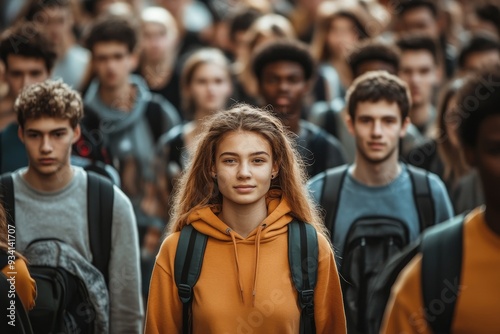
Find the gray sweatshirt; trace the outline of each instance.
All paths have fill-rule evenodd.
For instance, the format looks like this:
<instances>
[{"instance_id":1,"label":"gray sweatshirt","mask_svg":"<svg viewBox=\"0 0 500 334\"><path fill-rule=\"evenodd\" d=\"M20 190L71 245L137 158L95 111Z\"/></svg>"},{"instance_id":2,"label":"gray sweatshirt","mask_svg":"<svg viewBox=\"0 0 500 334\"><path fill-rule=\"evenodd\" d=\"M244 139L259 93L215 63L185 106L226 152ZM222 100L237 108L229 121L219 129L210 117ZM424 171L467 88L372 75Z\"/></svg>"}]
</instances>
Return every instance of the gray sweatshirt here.
<instances>
[{"instance_id":1,"label":"gray sweatshirt","mask_svg":"<svg viewBox=\"0 0 500 334\"><path fill-rule=\"evenodd\" d=\"M42 192L31 187L22 176L26 171L25 167L13 173L14 189L15 195L16 249L22 253L29 243L35 239L48 238L57 238L70 245L89 261L93 261L89 243L87 215L87 174L82 168L73 166L74 177L64 188L54 192ZM134 213L129 199L115 185L113 213L111 254L109 267L110 271L109 283L110 305L110 333L142 333L143 309L141 291L138 235Z\"/></svg>"}]
</instances>

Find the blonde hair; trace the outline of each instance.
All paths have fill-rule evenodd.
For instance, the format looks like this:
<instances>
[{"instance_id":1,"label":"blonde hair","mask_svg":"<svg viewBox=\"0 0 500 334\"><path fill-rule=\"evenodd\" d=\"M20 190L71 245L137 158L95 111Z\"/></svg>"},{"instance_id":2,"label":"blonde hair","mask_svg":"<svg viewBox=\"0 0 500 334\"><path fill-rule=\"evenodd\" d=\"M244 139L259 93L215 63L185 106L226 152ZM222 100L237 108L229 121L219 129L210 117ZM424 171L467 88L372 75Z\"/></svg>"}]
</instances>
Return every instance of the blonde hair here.
<instances>
[{"instance_id":1,"label":"blonde hair","mask_svg":"<svg viewBox=\"0 0 500 334\"><path fill-rule=\"evenodd\" d=\"M189 56L187 60L186 60L182 69L181 80L181 98L182 108L188 119L192 116L195 108L193 101L189 96L188 91L195 72L201 65L208 64L214 64L224 69L227 73L229 84L231 84L231 70L229 61L221 50L214 48L201 48Z\"/></svg>"},{"instance_id":2,"label":"blonde hair","mask_svg":"<svg viewBox=\"0 0 500 334\"><path fill-rule=\"evenodd\" d=\"M274 161L279 168L278 176L271 181L271 188L281 189L283 198L286 198L292 209L291 215L300 220L310 223L321 233L326 235L326 229L320 216L319 211L306 188L306 173L301 159L294 146L294 141L290 138L291 133L286 130L279 119L273 116L269 111L243 104L241 104L212 116L205 124L204 129L198 138L191 161L177 184L173 199L173 208L168 233L179 231L186 225L189 214L193 211L204 207L222 204L222 196L218 191L211 173L215 160L215 153L218 145L227 133L238 131L247 131L259 134L265 138L270 144Z\"/></svg>"},{"instance_id":3,"label":"blonde hair","mask_svg":"<svg viewBox=\"0 0 500 334\"><path fill-rule=\"evenodd\" d=\"M144 9L141 14L141 24L153 23L158 24L164 27L168 33L169 42L174 43L178 43L179 33L177 24L174 18L170 12L162 7L152 6Z\"/></svg>"}]
</instances>

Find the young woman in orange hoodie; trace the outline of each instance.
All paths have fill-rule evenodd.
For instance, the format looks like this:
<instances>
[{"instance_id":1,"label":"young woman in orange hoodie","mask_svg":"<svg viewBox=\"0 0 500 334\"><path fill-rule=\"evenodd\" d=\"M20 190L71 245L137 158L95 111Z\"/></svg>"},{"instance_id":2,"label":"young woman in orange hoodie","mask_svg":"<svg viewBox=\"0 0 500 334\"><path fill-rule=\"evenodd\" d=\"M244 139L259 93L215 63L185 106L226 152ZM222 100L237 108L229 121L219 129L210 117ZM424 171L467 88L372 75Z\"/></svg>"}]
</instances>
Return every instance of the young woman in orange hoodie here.
<instances>
[{"instance_id":1,"label":"young woman in orange hoodie","mask_svg":"<svg viewBox=\"0 0 500 334\"><path fill-rule=\"evenodd\" d=\"M283 127L281 122L267 111L239 104L228 111L220 112L207 121L195 147L191 162L178 183L168 236L164 241L157 257L151 281L145 329L145 333L182 333L183 308L174 279L174 260L181 229L187 225L208 236L201 273L193 291L191 333L300 333L300 308L297 295L291 276L288 253L288 224L295 218L313 225L317 232L319 249L317 282L314 292L314 314L316 333L346 333L345 319L339 278L331 245L325 235L325 230L318 212L305 187L305 173L288 133Z\"/></svg>"}]
</instances>

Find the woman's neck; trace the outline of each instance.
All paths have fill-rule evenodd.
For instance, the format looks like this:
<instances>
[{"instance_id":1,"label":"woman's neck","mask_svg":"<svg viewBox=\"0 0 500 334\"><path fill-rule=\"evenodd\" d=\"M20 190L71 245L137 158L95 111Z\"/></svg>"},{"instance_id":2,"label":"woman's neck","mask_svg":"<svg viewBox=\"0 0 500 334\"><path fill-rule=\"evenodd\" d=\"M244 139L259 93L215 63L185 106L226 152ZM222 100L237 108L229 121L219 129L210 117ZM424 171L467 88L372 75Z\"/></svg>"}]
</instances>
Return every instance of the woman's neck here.
<instances>
[{"instance_id":1,"label":"woman's neck","mask_svg":"<svg viewBox=\"0 0 500 334\"><path fill-rule=\"evenodd\" d=\"M222 210L219 215L220 219L233 230L241 236L245 238L258 226L262 223L267 216L267 207L265 199L263 199L251 205L240 205L233 203L223 202L222 206Z\"/></svg>"}]
</instances>

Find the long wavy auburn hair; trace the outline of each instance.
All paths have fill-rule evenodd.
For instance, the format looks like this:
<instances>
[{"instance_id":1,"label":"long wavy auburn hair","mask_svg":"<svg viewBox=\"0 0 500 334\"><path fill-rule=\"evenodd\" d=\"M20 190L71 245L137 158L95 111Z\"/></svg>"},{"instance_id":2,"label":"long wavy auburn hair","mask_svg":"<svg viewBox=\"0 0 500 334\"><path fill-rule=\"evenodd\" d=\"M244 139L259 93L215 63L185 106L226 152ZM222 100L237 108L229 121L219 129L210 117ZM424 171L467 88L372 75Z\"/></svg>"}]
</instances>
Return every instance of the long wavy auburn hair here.
<instances>
[{"instance_id":1,"label":"long wavy auburn hair","mask_svg":"<svg viewBox=\"0 0 500 334\"><path fill-rule=\"evenodd\" d=\"M203 130L197 140L190 163L180 178L173 196L173 205L168 233L179 231L185 226L190 213L203 207L222 204L222 196L219 192L212 176L211 172L215 163L215 153L218 145L228 133L239 131L254 132L264 137L269 143L272 149L273 159L279 169L277 177L271 181L271 188L281 189L283 195L288 201L292 210L291 215L298 219L313 225L319 233L326 235L326 229L322 221L318 208L314 203L306 187L306 175L303 163L295 148L291 133L284 128L280 120L272 115L270 111L243 104L239 104L226 111L222 111L214 115L205 122Z\"/></svg>"}]
</instances>

